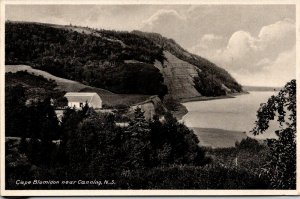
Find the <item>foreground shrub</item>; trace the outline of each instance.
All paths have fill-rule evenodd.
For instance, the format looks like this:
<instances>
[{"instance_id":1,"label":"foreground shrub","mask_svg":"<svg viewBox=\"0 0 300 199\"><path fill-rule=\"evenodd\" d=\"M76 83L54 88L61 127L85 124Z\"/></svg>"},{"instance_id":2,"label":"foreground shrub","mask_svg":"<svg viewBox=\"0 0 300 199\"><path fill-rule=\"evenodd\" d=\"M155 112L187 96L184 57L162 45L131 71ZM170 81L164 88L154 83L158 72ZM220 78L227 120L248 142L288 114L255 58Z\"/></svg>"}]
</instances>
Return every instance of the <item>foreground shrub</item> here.
<instances>
[{"instance_id":1,"label":"foreground shrub","mask_svg":"<svg viewBox=\"0 0 300 199\"><path fill-rule=\"evenodd\" d=\"M121 188L142 189L265 189L269 187L265 180L256 175L253 174L244 169L237 167L225 167L218 165L214 164L210 164L202 167L186 166L175 166L154 168L154 169L143 171L137 171L132 173L126 178L122 178L120 183L123 187L127 181L128 186Z\"/></svg>"}]
</instances>

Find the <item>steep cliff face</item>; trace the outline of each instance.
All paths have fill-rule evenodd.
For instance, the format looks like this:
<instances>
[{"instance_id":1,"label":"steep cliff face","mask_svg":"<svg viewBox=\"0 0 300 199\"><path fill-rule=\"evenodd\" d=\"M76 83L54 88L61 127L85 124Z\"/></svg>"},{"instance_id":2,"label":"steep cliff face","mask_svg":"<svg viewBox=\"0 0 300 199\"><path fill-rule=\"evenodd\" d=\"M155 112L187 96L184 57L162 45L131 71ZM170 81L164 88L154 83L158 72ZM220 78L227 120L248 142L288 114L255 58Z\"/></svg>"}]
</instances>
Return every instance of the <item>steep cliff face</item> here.
<instances>
[{"instance_id":1,"label":"steep cliff face","mask_svg":"<svg viewBox=\"0 0 300 199\"><path fill-rule=\"evenodd\" d=\"M196 76L198 76L198 72L201 72L201 69L199 69L195 66L185 61L179 59L168 51L164 51L164 55L166 59L162 65L160 62L156 61L154 65L158 68L163 75L164 77L164 82L167 86L169 95L170 95L175 99L191 98L201 96L201 94L195 89L194 78Z\"/></svg>"},{"instance_id":2,"label":"steep cliff face","mask_svg":"<svg viewBox=\"0 0 300 199\"><path fill-rule=\"evenodd\" d=\"M155 67L159 68L164 77L169 90L169 95L176 99L196 98L200 96L216 96L242 92L242 86L224 69L219 67L201 56L190 53L184 49L172 39L166 38L156 33L148 33L137 31L133 31L134 34L148 38L164 50L165 61L163 65L161 65L156 61ZM173 85L173 83L178 84L180 85ZM194 88L190 88L191 85Z\"/></svg>"}]
</instances>

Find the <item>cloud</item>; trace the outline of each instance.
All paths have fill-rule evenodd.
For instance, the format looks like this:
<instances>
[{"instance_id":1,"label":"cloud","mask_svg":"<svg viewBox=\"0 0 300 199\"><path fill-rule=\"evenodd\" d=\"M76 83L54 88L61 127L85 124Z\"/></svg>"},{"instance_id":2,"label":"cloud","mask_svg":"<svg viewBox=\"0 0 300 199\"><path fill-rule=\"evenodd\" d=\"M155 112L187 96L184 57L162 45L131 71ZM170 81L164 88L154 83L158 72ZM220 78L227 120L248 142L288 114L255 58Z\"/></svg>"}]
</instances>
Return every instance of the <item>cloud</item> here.
<instances>
[{"instance_id":1,"label":"cloud","mask_svg":"<svg viewBox=\"0 0 300 199\"><path fill-rule=\"evenodd\" d=\"M243 85L255 85L276 86L281 87L285 85L289 81L296 78L296 69L295 65L296 61L296 50L295 45L292 49L280 53L275 60L271 61L268 58L260 60L261 61L257 63L264 69L259 73L254 74L249 72L239 73L233 72L232 75L238 80L243 82Z\"/></svg>"},{"instance_id":2,"label":"cloud","mask_svg":"<svg viewBox=\"0 0 300 199\"><path fill-rule=\"evenodd\" d=\"M221 52L222 54L222 59L226 59L226 62L231 62L236 67L237 63L242 63L245 58L248 60L253 58L253 53L254 55L257 50L256 41L250 34L250 33L243 31L236 31L231 37L228 42L228 44L226 48ZM242 66L237 66L237 67L241 67Z\"/></svg>"},{"instance_id":3,"label":"cloud","mask_svg":"<svg viewBox=\"0 0 300 199\"><path fill-rule=\"evenodd\" d=\"M178 22L182 22L186 19L182 16L180 16L178 12L174 10L168 10L163 9L159 10L155 13L148 19L144 21L143 20L144 27L142 27L146 29L153 28L157 28L154 26L158 26L159 24L168 25L166 22L170 22L174 23Z\"/></svg>"},{"instance_id":4,"label":"cloud","mask_svg":"<svg viewBox=\"0 0 300 199\"><path fill-rule=\"evenodd\" d=\"M213 49L209 51L203 52L201 48L191 48L192 51L200 55L204 54L207 58L211 59L219 64L232 71L236 71L240 70L252 72L258 72L262 69L261 64L257 64L263 59L274 59L282 52L290 49L294 46L296 41L295 32L295 22L288 19L286 19L269 25L262 27L259 33L256 37L245 31L237 31L231 35L227 43L226 47L221 48L217 49Z\"/></svg>"},{"instance_id":5,"label":"cloud","mask_svg":"<svg viewBox=\"0 0 300 199\"><path fill-rule=\"evenodd\" d=\"M255 65L260 67L266 65L270 64L271 62L272 61L268 58L263 58L262 60L258 61Z\"/></svg>"},{"instance_id":6,"label":"cloud","mask_svg":"<svg viewBox=\"0 0 300 199\"><path fill-rule=\"evenodd\" d=\"M243 73L254 74L264 72L266 67L272 67L276 70L280 66L273 61L275 60L279 61L283 57L278 57L281 53L286 51L289 52L295 44L295 22L290 19L286 19L279 21L261 28L257 36L252 35L246 31L237 31L232 34L225 47L217 48L205 48L201 45L198 44L189 50L195 53L203 56L213 61L226 69L230 72L237 74L245 74ZM295 67L295 63L293 64L289 63L289 67ZM214 46L211 43L210 46Z\"/></svg>"},{"instance_id":7,"label":"cloud","mask_svg":"<svg viewBox=\"0 0 300 199\"><path fill-rule=\"evenodd\" d=\"M5 5L5 19L14 20L35 21L53 23L67 24L71 23L75 25L88 26L99 28L121 30L141 30L160 33L167 37L172 38L185 48L191 48L203 35L208 33L228 38L237 30L242 30L257 35L261 27L266 24L271 24L285 18L295 18L295 5L200 5L158 5L141 4L129 5Z\"/></svg>"},{"instance_id":8,"label":"cloud","mask_svg":"<svg viewBox=\"0 0 300 199\"><path fill-rule=\"evenodd\" d=\"M290 19L284 19L284 20L276 22L276 23L266 26L262 27L262 28L259 33L258 38L259 47L261 51L268 51L274 56L275 56L281 51L286 50L288 49L295 44L296 30L295 25L295 21Z\"/></svg>"},{"instance_id":9,"label":"cloud","mask_svg":"<svg viewBox=\"0 0 300 199\"><path fill-rule=\"evenodd\" d=\"M216 50L216 49L221 47L223 42L224 42L224 38L222 36L213 34L204 34L201 38L197 43L198 44L189 49L192 52L207 52L208 50L212 50L212 49Z\"/></svg>"},{"instance_id":10,"label":"cloud","mask_svg":"<svg viewBox=\"0 0 300 199\"><path fill-rule=\"evenodd\" d=\"M64 25L72 23L73 25L94 27L95 28L99 28L121 30L126 30L130 31L139 28L143 20L147 19L153 12L153 8L150 9L149 6L141 5L5 5L5 14L6 20L21 21L27 21L60 24Z\"/></svg>"},{"instance_id":11,"label":"cloud","mask_svg":"<svg viewBox=\"0 0 300 199\"><path fill-rule=\"evenodd\" d=\"M250 33L243 31L236 31L222 47L220 40L216 41L217 40L210 40L210 42L203 42L203 39L201 39L200 43L189 49L192 52L201 56L205 57L232 72L235 72L241 70L253 70L252 66L253 62L253 59L256 59L255 56L257 49L256 42L255 38L252 37Z\"/></svg>"},{"instance_id":12,"label":"cloud","mask_svg":"<svg viewBox=\"0 0 300 199\"><path fill-rule=\"evenodd\" d=\"M178 6L165 7L159 6L160 9L150 15L146 20L142 20L143 24L140 29L144 31L152 32L156 32L173 39L182 46L187 49L193 48L196 42L200 42L201 37L206 34L218 35L223 37L229 39L232 34L238 30L242 30L258 38L258 34L263 26L277 22L286 18L295 19L295 5L192 5L183 9L183 5L176 5Z\"/></svg>"},{"instance_id":13,"label":"cloud","mask_svg":"<svg viewBox=\"0 0 300 199\"><path fill-rule=\"evenodd\" d=\"M202 36L201 41L203 42L207 42L205 41L210 42L218 40L221 40L222 38L222 36L211 34L206 34Z\"/></svg>"},{"instance_id":14,"label":"cloud","mask_svg":"<svg viewBox=\"0 0 300 199\"><path fill-rule=\"evenodd\" d=\"M141 29L142 31L153 32L161 33L164 37L165 36L172 38L181 38L186 36L185 32L186 26L186 20L185 16L180 15L176 10L166 9L161 9L154 13L151 17L144 21L143 22Z\"/></svg>"}]
</instances>

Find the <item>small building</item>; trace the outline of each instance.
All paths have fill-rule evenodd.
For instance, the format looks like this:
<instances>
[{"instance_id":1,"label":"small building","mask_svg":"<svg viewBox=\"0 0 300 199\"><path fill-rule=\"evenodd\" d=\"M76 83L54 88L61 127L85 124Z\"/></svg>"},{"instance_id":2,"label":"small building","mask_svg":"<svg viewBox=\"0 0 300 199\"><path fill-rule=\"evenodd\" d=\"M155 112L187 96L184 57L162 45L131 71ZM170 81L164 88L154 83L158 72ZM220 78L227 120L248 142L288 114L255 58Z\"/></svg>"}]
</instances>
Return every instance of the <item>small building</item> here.
<instances>
[{"instance_id":1,"label":"small building","mask_svg":"<svg viewBox=\"0 0 300 199\"><path fill-rule=\"evenodd\" d=\"M97 109L102 108L102 100L98 94L93 92L94 93L86 92L69 92L65 94L66 99L67 97L68 102L68 106L72 108L74 107L76 109L80 109L87 103L89 107L94 107L92 108Z\"/></svg>"}]
</instances>

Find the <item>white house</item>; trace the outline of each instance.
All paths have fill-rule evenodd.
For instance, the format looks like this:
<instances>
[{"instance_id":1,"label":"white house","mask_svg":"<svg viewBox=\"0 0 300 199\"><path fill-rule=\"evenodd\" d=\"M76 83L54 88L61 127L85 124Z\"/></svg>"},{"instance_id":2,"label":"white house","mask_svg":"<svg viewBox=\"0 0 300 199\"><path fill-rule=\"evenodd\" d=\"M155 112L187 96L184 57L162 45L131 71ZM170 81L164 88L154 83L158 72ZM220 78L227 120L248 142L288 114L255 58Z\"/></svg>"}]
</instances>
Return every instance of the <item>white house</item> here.
<instances>
[{"instance_id":1,"label":"white house","mask_svg":"<svg viewBox=\"0 0 300 199\"><path fill-rule=\"evenodd\" d=\"M68 106L72 108L75 107L76 109L80 109L87 103L89 107L94 107L92 108L97 109L102 108L102 101L100 97L97 93L79 92L69 92L65 94L66 99L67 97L68 102Z\"/></svg>"}]
</instances>

